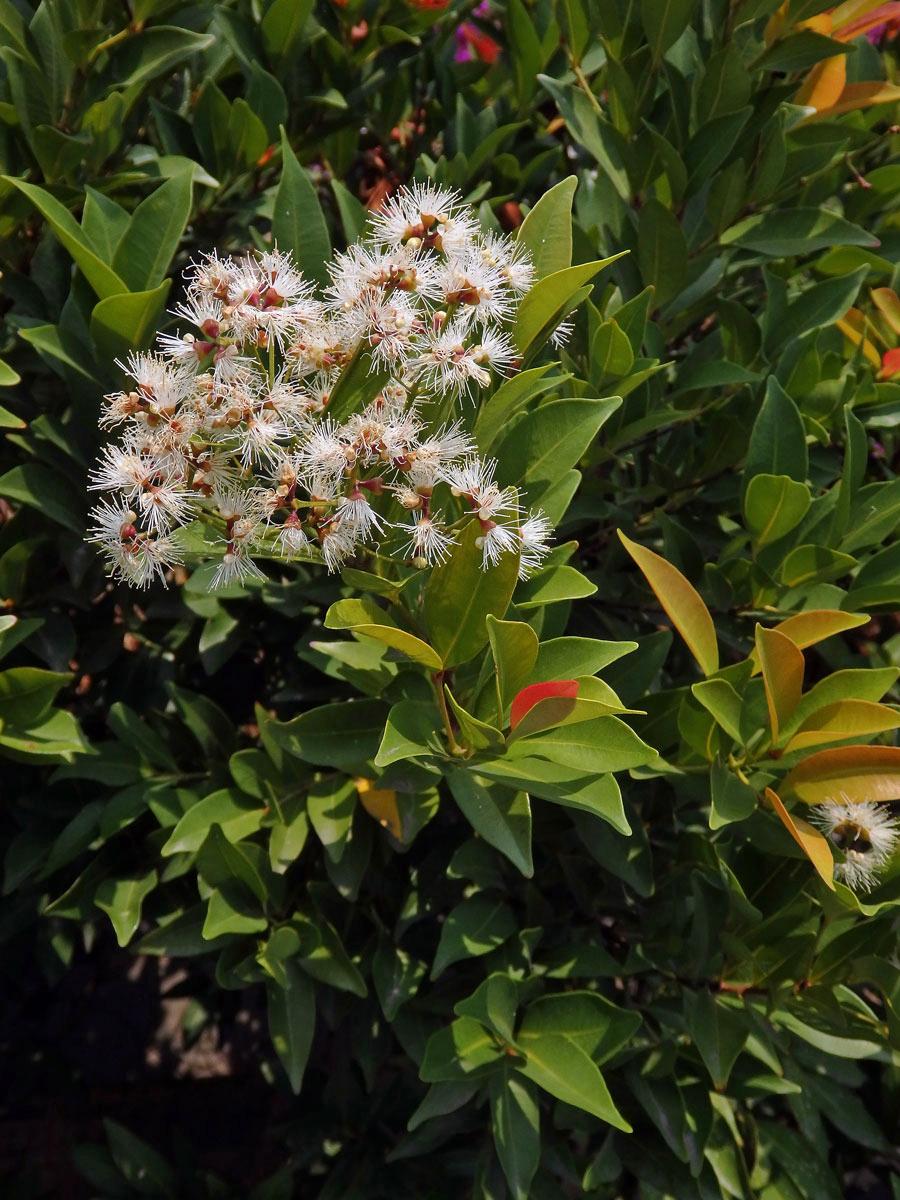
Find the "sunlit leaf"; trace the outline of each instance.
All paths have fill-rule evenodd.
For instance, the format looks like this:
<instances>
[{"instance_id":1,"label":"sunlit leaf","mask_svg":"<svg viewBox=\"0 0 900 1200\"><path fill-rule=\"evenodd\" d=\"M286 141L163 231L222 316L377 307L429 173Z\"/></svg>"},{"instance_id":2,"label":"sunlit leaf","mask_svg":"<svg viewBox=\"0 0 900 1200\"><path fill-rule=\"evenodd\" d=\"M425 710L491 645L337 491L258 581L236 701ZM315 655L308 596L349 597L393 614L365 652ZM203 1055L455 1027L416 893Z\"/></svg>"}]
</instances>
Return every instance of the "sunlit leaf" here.
<instances>
[{"instance_id":1,"label":"sunlit leaf","mask_svg":"<svg viewBox=\"0 0 900 1200\"><path fill-rule=\"evenodd\" d=\"M820 832L807 822L799 818L795 819L789 814L779 796L770 788L766 788L765 795L791 836L810 861L819 875L831 890L836 890L833 879L834 861L827 839Z\"/></svg>"}]
</instances>

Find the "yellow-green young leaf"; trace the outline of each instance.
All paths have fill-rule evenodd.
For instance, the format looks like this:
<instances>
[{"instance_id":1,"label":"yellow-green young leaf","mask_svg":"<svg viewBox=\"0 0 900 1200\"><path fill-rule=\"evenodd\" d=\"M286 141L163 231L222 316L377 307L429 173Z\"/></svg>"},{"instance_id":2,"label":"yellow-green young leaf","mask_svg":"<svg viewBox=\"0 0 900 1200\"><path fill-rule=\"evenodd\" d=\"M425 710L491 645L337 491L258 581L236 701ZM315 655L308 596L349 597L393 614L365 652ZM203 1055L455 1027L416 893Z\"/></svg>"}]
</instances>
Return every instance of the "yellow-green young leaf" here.
<instances>
[{"instance_id":1,"label":"yellow-green young leaf","mask_svg":"<svg viewBox=\"0 0 900 1200\"><path fill-rule=\"evenodd\" d=\"M900 300L897 295L892 289L884 287L870 290L870 294L874 302L894 333L900 336Z\"/></svg>"},{"instance_id":2,"label":"yellow-green young leaf","mask_svg":"<svg viewBox=\"0 0 900 1200\"><path fill-rule=\"evenodd\" d=\"M324 621L325 627L331 629L350 629L375 639L402 653L408 658L435 671L441 670L442 661L434 649L421 639L398 628L386 610L382 609L371 596L364 595L360 597L338 601L329 608Z\"/></svg>"},{"instance_id":3,"label":"yellow-green young leaf","mask_svg":"<svg viewBox=\"0 0 900 1200\"><path fill-rule=\"evenodd\" d=\"M809 610L787 618L772 628L787 637L800 649L816 644L836 634L866 624L870 618L867 614L842 612L838 610ZM755 647L750 656L754 666L754 675L759 672L759 659Z\"/></svg>"},{"instance_id":4,"label":"yellow-green young leaf","mask_svg":"<svg viewBox=\"0 0 900 1200\"><path fill-rule=\"evenodd\" d=\"M562 1033L542 1033L522 1038L522 1047L528 1056L525 1065L518 1067L523 1074L555 1097L595 1116L613 1126L626 1132L631 1132L631 1127L615 1107L601 1073L590 1057L579 1044Z\"/></svg>"},{"instance_id":5,"label":"yellow-green young leaf","mask_svg":"<svg viewBox=\"0 0 900 1200\"><path fill-rule=\"evenodd\" d=\"M458 703L449 688L445 685L444 692L451 711L459 727L460 741L468 748L474 750L490 750L496 753L502 750L504 739L499 729L473 716Z\"/></svg>"},{"instance_id":6,"label":"yellow-green young leaf","mask_svg":"<svg viewBox=\"0 0 900 1200\"><path fill-rule=\"evenodd\" d=\"M792 794L807 803L815 805L830 799L840 798L843 792L852 801L891 801L900 799L900 747L856 745L820 751L805 759L785 776L781 785L784 794Z\"/></svg>"},{"instance_id":7,"label":"yellow-green young leaf","mask_svg":"<svg viewBox=\"0 0 900 1200\"><path fill-rule=\"evenodd\" d=\"M542 196L525 218L517 233L517 239L531 254L538 280L555 272L570 267L572 254L572 206L578 178L573 175L562 180Z\"/></svg>"},{"instance_id":8,"label":"yellow-green young leaf","mask_svg":"<svg viewBox=\"0 0 900 1200\"><path fill-rule=\"evenodd\" d=\"M108 878L103 881L93 897L96 906L107 913L114 928L119 946L126 946L136 931L140 922L143 900L156 886L158 879L157 874L155 870L141 877L121 878Z\"/></svg>"},{"instance_id":9,"label":"yellow-green young leaf","mask_svg":"<svg viewBox=\"0 0 900 1200\"><path fill-rule=\"evenodd\" d=\"M629 339L619 326L615 319L611 318L600 325L596 330L591 342L591 358L590 365L593 378L599 380L606 376L620 377L628 374L634 364L634 354Z\"/></svg>"},{"instance_id":10,"label":"yellow-green young leaf","mask_svg":"<svg viewBox=\"0 0 900 1200\"><path fill-rule=\"evenodd\" d=\"M686 643L706 676L712 675L719 669L718 648L714 624L708 609L697 591L676 568L659 555L632 541L618 530L620 541L641 570L665 611Z\"/></svg>"},{"instance_id":11,"label":"yellow-green young leaf","mask_svg":"<svg viewBox=\"0 0 900 1200\"><path fill-rule=\"evenodd\" d=\"M831 890L835 890L833 878L834 860L827 840L820 832L807 822L799 818L795 819L789 814L779 796L770 788L766 788L765 795L793 839L808 858L821 878Z\"/></svg>"},{"instance_id":12,"label":"yellow-green young leaf","mask_svg":"<svg viewBox=\"0 0 900 1200\"><path fill-rule=\"evenodd\" d=\"M771 726L773 742L778 740L780 730L787 724L800 702L801 697L805 662L801 651L790 639L777 631L756 625L756 649L761 665Z\"/></svg>"},{"instance_id":13,"label":"yellow-green young leaf","mask_svg":"<svg viewBox=\"0 0 900 1200\"><path fill-rule=\"evenodd\" d=\"M785 753L831 742L882 732L900 727L900 713L885 705L865 700L849 699L839 701L822 707L804 720L785 747Z\"/></svg>"},{"instance_id":14,"label":"yellow-green young leaf","mask_svg":"<svg viewBox=\"0 0 900 1200\"><path fill-rule=\"evenodd\" d=\"M597 273L628 252L624 251L608 258L557 270L538 281L525 296L519 306L513 331L513 340L518 350L523 354L541 332L562 318L568 305L579 290L591 280Z\"/></svg>"},{"instance_id":15,"label":"yellow-green young leaf","mask_svg":"<svg viewBox=\"0 0 900 1200\"><path fill-rule=\"evenodd\" d=\"M450 557L433 569L425 591L424 612L430 638L445 667L451 667L469 661L488 642L487 615L502 618L509 606L518 576L519 555L511 552L504 554L497 565L482 570L482 549L476 544L481 535L481 526L474 519L462 531Z\"/></svg>"},{"instance_id":16,"label":"yellow-green young leaf","mask_svg":"<svg viewBox=\"0 0 900 1200\"><path fill-rule=\"evenodd\" d=\"M753 477L748 485L744 502L744 512L747 526L758 549L784 536L800 522L811 504L811 497L807 487L785 475L760 474Z\"/></svg>"}]
</instances>

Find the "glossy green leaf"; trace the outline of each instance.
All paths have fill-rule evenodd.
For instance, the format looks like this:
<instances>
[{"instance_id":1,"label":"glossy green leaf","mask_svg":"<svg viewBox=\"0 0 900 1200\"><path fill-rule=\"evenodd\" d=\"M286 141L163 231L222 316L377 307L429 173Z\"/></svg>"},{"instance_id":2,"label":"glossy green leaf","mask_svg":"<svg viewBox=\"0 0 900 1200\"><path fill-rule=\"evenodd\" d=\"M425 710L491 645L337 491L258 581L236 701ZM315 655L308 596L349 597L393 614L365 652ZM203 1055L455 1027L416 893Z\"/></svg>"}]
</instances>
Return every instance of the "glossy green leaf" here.
<instances>
[{"instance_id":1,"label":"glossy green leaf","mask_svg":"<svg viewBox=\"0 0 900 1200\"><path fill-rule=\"evenodd\" d=\"M479 523L473 519L460 533L458 543L447 560L433 569L425 591L424 614L432 645L440 656L445 668L455 666L472 658L488 641L486 619L489 614L500 619L505 615L516 584L519 566L517 553L503 554L498 565L482 570L482 550L476 543L482 535Z\"/></svg>"},{"instance_id":2,"label":"glossy green leaf","mask_svg":"<svg viewBox=\"0 0 900 1200\"><path fill-rule=\"evenodd\" d=\"M143 902L146 897L157 886L158 878L156 871L152 870L145 875L138 877L113 877L105 879L96 892L94 898L95 904L108 915L115 931L119 946L126 946L134 935L140 923Z\"/></svg>"},{"instance_id":3,"label":"glossy green leaf","mask_svg":"<svg viewBox=\"0 0 900 1200\"><path fill-rule=\"evenodd\" d=\"M329 281L326 265L331 256L331 243L326 223L316 192L307 173L297 160L284 130L281 131L282 175L275 197L272 231L273 242L283 250L290 251L306 276L324 287ZM300 6L292 0L278 0L281 8L287 3L295 13Z\"/></svg>"},{"instance_id":4,"label":"glossy green leaf","mask_svg":"<svg viewBox=\"0 0 900 1200\"><path fill-rule=\"evenodd\" d=\"M543 194L528 214L517 232L517 241L530 252L535 269L536 278L540 279L570 266L572 255L572 207L578 177L571 175L562 180Z\"/></svg>"},{"instance_id":5,"label":"glossy green leaf","mask_svg":"<svg viewBox=\"0 0 900 1200\"><path fill-rule=\"evenodd\" d=\"M285 1069L292 1091L299 1095L315 1029L315 991L309 979L293 962L284 963L287 982L286 987L273 983L267 985L268 1017L269 1032L275 1050Z\"/></svg>"},{"instance_id":6,"label":"glossy green leaf","mask_svg":"<svg viewBox=\"0 0 900 1200\"><path fill-rule=\"evenodd\" d=\"M116 247L112 260L113 268L131 290L138 292L155 289L162 283L168 271L190 216L192 199L192 177L190 171L185 170L162 184L138 205Z\"/></svg>"},{"instance_id":7,"label":"glossy green leaf","mask_svg":"<svg viewBox=\"0 0 900 1200\"><path fill-rule=\"evenodd\" d=\"M544 333L549 334L567 313L569 305L576 293L602 270L623 255L617 254L605 259L564 268L542 277L526 295L518 307L512 337L517 348L522 354Z\"/></svg>"},{"instance_id":8,"label":"glossy green leaf","mask_svg":"<svg viewBox=\"0 0 900 1200\"><path fill-rule=\"evenodd\" d=\"M744 513L748 529L753 537L755 544L759 548L784 536L802 520L809 508L811 501L809 490L804 484L796 482L786 475L757 474L751 478L744 497Z\"/></svg>"},{"instance_id":9,"label":"glossy green leaf","mask_svg":"<svg viewBox=\"0 0 900 1200\"><path fill-rule=\"evenodd\" d=\"M512 1200L528 1200L532 1181L539 1165L541 1155L540 1112L535 1090L528 1080L507 1067L504 1071L493 1074L490 1080L491 1121L494 1145L502 1166Z\"/></svg>"},{"instance_id":10,"label":"glossy green leaf","mask_svg":"<svg viewBox=\"0 0 900 1200\"><path fill-rule=\"evenodd\" d=\"M371 596L365 595L357 598L341 600L332 605L326 614L324 624L327 629L350 629L378 640L433 671L440 671L442 664L441 658L427 643L398 627L387 610L381 608Z\"/></svg>"},{"instance_id":11,"label":"glossy green leaf","mask_svg":"<svg viewBox=\"0 0 900 1200\"><path fill-rule=\"evenodd\" d=\"M451 910L441 927L440 937L430 975L431 980L438 978L448 966L462 959L481 956L503 944L515 931L517 926L512 911L504 901L481 895L475 895L463 901Z\"/></svg>"},{"instance_id":12,"label":"glossy green leaf","mask_svg":"<svg viewBox=\"0 0 900 1200\"><path fill-rule=\"evenodd\" d=\"M531 813L528 797L523 791L512 791L499 786L468 770L453 768L447 775L447 781L454 799L463 814L478 834L507 857L523 875L530 878L533 874L531 843Z\"/></svg>"}]
</instances>

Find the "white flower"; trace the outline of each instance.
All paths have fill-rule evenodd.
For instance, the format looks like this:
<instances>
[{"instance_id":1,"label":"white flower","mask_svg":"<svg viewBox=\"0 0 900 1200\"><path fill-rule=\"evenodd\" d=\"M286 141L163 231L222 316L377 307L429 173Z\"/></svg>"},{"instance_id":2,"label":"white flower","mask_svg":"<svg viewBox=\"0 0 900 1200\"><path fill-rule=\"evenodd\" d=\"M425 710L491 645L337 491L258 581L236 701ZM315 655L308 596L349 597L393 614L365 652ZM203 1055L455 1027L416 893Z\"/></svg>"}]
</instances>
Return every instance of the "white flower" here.
<instances>
[{"instance_id":1,"label":"white flower","mask_svg":"<svg viewBox=\"0 0 900 1200\"><path fill-rule=\"evenodd\" d=\"M342 497L337 506L335 520L339 522L339 528L356 541L366 541L374 533L382 532L385 522L373 508L368 498L357 489L349 496Z\"/></svg>"},{"instance_id":2,"label":"white flower","mask_svg":"<svg viewBox=\"0 0 900 1200\"><path fill-rule=\"evenodd\" d=\"M467 248L462 257L449 259L440 275L440 282L445 304L459 306L460 317L467 322L474 319L484 324L492 322L503 323L511 316L514 304L507 278L500 267L486 262L479 246L475 245Z\"/></svg>"},{"instance_id":3,"label":"white flower","mask_svg":"<svg viewBox=\"0 0 900 1200\"><path fill-rule=\"evenodd\" d=\"M396 246L407 244L414 238L417 244L430 243L447 253L459 252L478 234L479 227L472 211L464 206L459 192L429 184L415 183L387 199L379 212L374 215L371 228L372 237L378 244Z\"/></svg>"},{"instance_id":4,"label":"white flower","mask_svg":"<svg viewBox=\"0 0 900 1200\"><path fill-rule=\"evenodd\" d=\"M483 551L482 569L486 570L491 566L496 566L504 554L511 552L517 552L520 544L516 529L510 526L502 525L492 521L482 521L482 535L476 538L475 545Z\"/></svg>"},{"instance_id":5,"label":"white flower","mask_svg":"<svg viewBox=\"0 0 900 1200\"><path fill-rule=\"evenodd\" d=\"M333 573L341 567L345 561L355 553L356 547L356 542L349 530L337 524L336 527L326 529L323 533L321 541L321 551L328 570Z\"/></svg>"},{"instance_id":6,"label":"white flower","mask_svg":"<svg viewBox=\"0 0 900 1200\"><path fill-rule=\"evenodd\" d=\"M227 550L214 574L211 584L212 589L226 586L236 581L242 584L246 581L252 579L264 581L266 577L250 556L246 548L239 544L235 544L231 549Z\"/></svg>"},{"instance_id":7,"label":"white flower","mask_svg":"<svg viewBox=\"0 0 900 1200\"><path fill-rule=\"evenodd\" d=\"M524 295L535 283L535 269L530 255L524 245L513 241L504 235L492 232L483 236L478 252L485 263L499 269L512 291L519 296Z\"/></svg>"},{"instance_id":8,"label":"white flower","mask_svg":"<svg viewBox=\"0 0 900 1200\"><path fill-rule=\"evenodd\" d=\"M519 579L526 579L539 567L549 551L548 540L552 535L553 527L542 511L538 510L528 516L519 529L520 547L520 560Z\"/></svg>"},{"instance_id":9,"label":"white flower","mask_svg":"<svg viewBox=\"0 0 900 1200\"><path fill-rule=\"evenodd\" d=\"M429 564L445 561L449 555L450 549L455 543L455 537L440 527L440 513L428 515L422 512L416 512L410 523L399 527L411 535L403 548L403 553L409 557L424 559Z\"/></svg>"},{"instance_id":10,"label":"white flower","mask_svg":"<svg viewBox=\"0 0 900 1200\"><path fill-rule=\"evenodd\" d=\"M302 528L296 513L291 513L281 527L276 540L282 555L289 559L298 554L307 553L310 547L310 538Z\"/></svg>"},{"instance_id":11,"label":"white flower","mask_svg":"<svg viewBox=\"0 0 900 1200\"><path fill-rule=\"evenodd\" d=\"M882 870L891 857L900 835L900 825L885 804L851 800L844 792L839 800L828 799L813 809L812 820L845 857L845 861L835 865L834 876L854 890L869 891L874 887Z\"/></svg>"}]
</instances>

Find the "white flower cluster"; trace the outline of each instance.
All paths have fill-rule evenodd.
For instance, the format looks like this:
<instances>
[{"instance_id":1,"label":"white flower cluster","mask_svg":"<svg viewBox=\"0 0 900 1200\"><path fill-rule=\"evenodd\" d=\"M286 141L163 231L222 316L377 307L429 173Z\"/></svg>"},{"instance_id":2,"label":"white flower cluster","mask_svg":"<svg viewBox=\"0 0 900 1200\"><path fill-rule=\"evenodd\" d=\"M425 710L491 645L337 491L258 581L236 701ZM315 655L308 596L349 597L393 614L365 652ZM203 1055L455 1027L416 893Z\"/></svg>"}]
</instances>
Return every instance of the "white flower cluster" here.
<instances>
[{"instance_id":1,"label":"white flower cluster","mask_svg":"<svg viewBox=\"0 0 900 1200\"><path fill-rule=\"evenodd\" d=\"M837 863L834 870L835 878L852 889L866 892L873 888L894 852L900 833L897 820L886 805L867 801L853 801L843 792L839 800L828 799L822 804L816 806L812 815L813 821L844 856L844 861Z\"/></svg>"},{"instance_id":2,"label":"white flower cluster","mask_svg":"<svg viewBox=\"0 0 900 1200\"><path fill-rule=\"evenodd\" d=\"M483 233L472 211L452 192L418 184L393 196L371 222L367 236L330 264L331 284L320 299L287 254L277 250L236 260L209 254L191 268L185 301L173 314L189 323L194 332L160 335L158 353L132 354L124 367L134 386L106 397L100 425L124 430L118 443L107 446L91 478L91 487L111 494L94 509L90 538L104 548L115 576L143 587L181 561L177 529L199 518L219 531L224 553L212 586L263 575L253 557L278 554L323 561L331 571L381 542L420 566L445 560L462 524L477 519L485 569L516 551L525 577L542 561L551 529L542 513L525 513L517 489L496 485L496 463L479 459L473 440L449 414L453 404L478 392L517 366L512 342L505 328L535 276L528 252L503 235ZM352 380L377 376L381 389L369 403L354 402ZM435 508L435 491L443 485L452 521ZM340 393L339 420L328 406Z\"/></svg>"}]
</instances>

